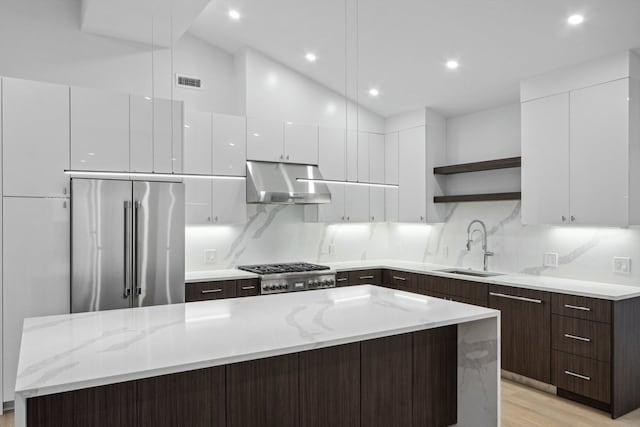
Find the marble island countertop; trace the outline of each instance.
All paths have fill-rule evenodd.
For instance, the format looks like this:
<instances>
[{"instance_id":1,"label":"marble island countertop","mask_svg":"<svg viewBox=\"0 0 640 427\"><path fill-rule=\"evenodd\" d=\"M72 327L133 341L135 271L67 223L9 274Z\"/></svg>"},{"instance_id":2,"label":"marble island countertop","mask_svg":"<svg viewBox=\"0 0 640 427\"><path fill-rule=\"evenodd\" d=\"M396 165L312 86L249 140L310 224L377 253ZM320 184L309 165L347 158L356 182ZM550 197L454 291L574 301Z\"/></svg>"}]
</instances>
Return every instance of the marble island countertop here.
<instances>
[{"instance_id":1,"label":"marble island countertop","mask_svg":"<svg viewBox=\"0 0 640 427\"><path fill-rule=\"evenodd\" d=\"M499 317L498 311L369 285L275 295L52 316L26 319L24 323L16 386L16 397L22 403L26 398L196 369L359 341L478 320Z\"/></svg>"},{"instance_id":2,"label":"marble island countertop","mask_svg":"<svg viewBox=\"0 0 640 427\"><path fill-rule=\"evenodd\" d=\"M455 268L451 266L396 260L368 260L366 261L355 261L320 263L329 266L338 271L347 271L365 269L394 269L409 272L421 273L478 282L516 287L611 300L622 300L636 297L640 297L640 287L599 282L544 276L506 273L490 277L479 277L443 272L438 270ZM259 277L253 274L239 270L229 269L225 270L204 271L187 273L187 282L249 278Z\"/></svg>"}]
</instances>

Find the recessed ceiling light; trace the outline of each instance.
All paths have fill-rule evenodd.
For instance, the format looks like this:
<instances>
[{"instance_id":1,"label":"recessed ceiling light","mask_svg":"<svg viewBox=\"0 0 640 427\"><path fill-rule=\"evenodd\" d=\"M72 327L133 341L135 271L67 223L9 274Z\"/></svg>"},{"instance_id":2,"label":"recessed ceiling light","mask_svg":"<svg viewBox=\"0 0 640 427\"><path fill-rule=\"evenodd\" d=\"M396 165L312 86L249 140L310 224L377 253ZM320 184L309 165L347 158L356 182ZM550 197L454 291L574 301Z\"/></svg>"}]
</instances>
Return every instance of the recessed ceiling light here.
<instances>
[{"instance_id":1,"label":"recessed ceiling light","mask_svg":"<svg viewBox=\"0 0 640 427\"><path fill-rule=\"evenodd\" d=\"M578 14L574 14L574 15L569 16L567 20L568 24L575 26L582 24L584 22L584 18L583 16Z\"/></svg>"},{"instance_id":2,"label":"recessed ceiling light","mask_svg":"<svg viewBox=\"0 0 640 427\"><path fill-rule=\"evenodd\" d=\"M306 60L310 62L315 62L317 59L316 55L314 53L308 52L305 56Z\"/></svg>"},{"instance_id":3,"label":"recessed ceiling light","mask_svg":"<svg viewBox=\"0 0 640 427\"><path fill-rule=\"evenodd\" d=\"M459 66L459 65L458 61L454 60L450 60L446 62L446 67L453 70L458 68Z\"/></svg>"},{"instance_id":4,"label":"recessed ceiling light","mask_svg":"<svg viewBox=\"0 0 640 427\"><path fill-rule=\"evenodd\" d=\"M369 94L374 97L375 97L379 96L380 93L378 89L376 88L372 88L369 90Z\"/></svg>"},{"instance_id":5,"label":"recessed ceiling light","mask_svg":"<svg viewBox=\"0 0 640 427\"><path fill-rule=\"evenodd\" d=\"M230 11L229 9L228 15L231 19L235 20L239 20L241 16L239 12L237 10L233 9L231 9Z\"/></svg>"}]
</instances>

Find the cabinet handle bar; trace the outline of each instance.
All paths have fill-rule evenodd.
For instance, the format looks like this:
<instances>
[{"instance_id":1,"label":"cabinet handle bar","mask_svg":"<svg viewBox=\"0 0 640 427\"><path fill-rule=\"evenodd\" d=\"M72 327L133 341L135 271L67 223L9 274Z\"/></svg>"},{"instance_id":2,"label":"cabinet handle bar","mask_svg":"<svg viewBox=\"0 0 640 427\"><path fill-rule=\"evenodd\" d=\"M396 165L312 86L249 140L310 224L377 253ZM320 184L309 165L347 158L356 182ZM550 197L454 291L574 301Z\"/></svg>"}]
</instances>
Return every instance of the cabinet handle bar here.
<instances>
[{"instance_id":1,"label":"cabinet handle bar","mask_svg":"<svg viewBox=\"0 0 640 427\"><path fill-rule=\"evenodd\" d=\"M489 294L492 296L503 298L511 299L521 301L539 304L543 303L542 302L542 300L538 299L529 298L499 293L491 292Z\"/></svg>"},{"instance_id":2,"label":"cabinet handle bar","mask_svg":"<svg viewBox=\"0 0 640 427\"><path fill-rule=\"evenodd\" d=\"M582 337L570 334L564 334L565 337L568 338L581 341L587 342L591 342L591 340L590 338Z\"/></svg>"},{"instance_id":3,"label":"cabinet handle bar","mask_svg":"<svg viewBox=\"0 0 640 427\"><path fill-rule=\"evenodd\" d=\"M564 304L564 307L567 308L576 310L587 311L591 311L591 308L588 307L578 306L568 304Z\"/></svg>"},{"instance_id":4,"label":"cabinet handle bar","mask_svg":"<svg viewBox=\"0 0 640 427\"><path fill-rule=\"evenodd\" d=\"M201 292L202 294L217 293L222 292L222 290L220 287L219 289L215 289L203 290Z\"/></svg>"},{"instance_id":5,"label":"cabinet handle bar","mask_svg":"<svg viewBox=\"0 0 640 427\"><path fill-rule=\"evenodd\" d=\"M588 381L592 380L591 379L590 377L565 370L564 372L567 376L568 375L582 379Z\"/></svg>"}]
</instances>

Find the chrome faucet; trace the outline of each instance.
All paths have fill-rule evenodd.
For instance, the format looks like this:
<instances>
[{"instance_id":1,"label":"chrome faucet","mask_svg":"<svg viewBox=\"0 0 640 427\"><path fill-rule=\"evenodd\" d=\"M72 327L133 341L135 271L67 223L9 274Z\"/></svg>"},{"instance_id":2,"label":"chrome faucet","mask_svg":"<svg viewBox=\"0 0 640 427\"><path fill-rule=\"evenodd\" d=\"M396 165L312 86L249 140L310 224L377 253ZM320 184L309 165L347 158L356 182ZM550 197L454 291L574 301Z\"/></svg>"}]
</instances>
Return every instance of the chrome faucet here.
<instances>
[{"instance_id":1,"label":"chrome faucet","mask_svg":"<svg viewBox=\"0 0 640 427\"><path fill-rule=\"evenodd\" d=\"M487 232L486 227L483 221L477 219L473 219L469 224L467 228L467 241L466 245L467 251L470 251L473 233L477 231L481 231L482 235L482 239L483 259L483 267L484 271L488 271L488 257L494 255L494 252L488 251L487 246ZM477 229L470 231L474 223L479 223L482 229L483 230Z\"/></svg>"}]
</instances>

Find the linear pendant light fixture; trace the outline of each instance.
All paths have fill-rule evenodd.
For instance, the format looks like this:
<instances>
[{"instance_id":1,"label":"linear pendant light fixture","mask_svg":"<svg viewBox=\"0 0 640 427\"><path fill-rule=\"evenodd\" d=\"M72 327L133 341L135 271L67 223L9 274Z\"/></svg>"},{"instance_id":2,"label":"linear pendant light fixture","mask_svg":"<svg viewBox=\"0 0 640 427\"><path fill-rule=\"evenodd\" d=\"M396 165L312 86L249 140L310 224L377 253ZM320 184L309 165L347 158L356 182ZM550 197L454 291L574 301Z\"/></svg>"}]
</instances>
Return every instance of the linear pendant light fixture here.
<instances>
[{"instance_id":1,"label":"linear pendant light fixture","mask_svg":"<svg viewBox=\"0 0 640 427\"><path fill-rule=\"evenodd\" d=\"M196 174L174 173L164 173L142 172L125 172L103 171L75 170L65 170L64 173L70 175L80 177L131 177L147 178L172 179L170 178L180 179L184 178L195 179L224 180L244 180L247 178L243 176L217 175Z\"/></svg>"},{"instance_id":2,"label":"linear pendant light fixture","mask_svg":"<svg viewBox=\"0 0 640 427\"><path fill-rule=\"evenodd\" d=\"M297 181L302 182L315 183L336 184L371 187L390 188L399 188L399 185L395 184L368 183L366 182L357 182L337 180L321 179L300 178L296 178Z\"/></svg>"}]
</instances>

